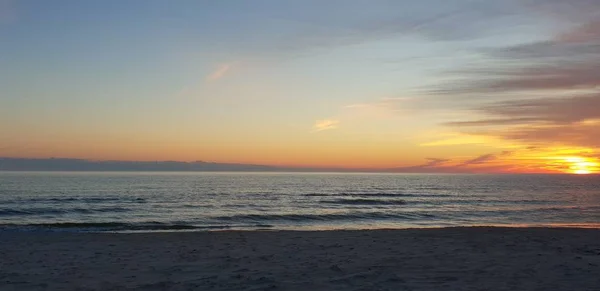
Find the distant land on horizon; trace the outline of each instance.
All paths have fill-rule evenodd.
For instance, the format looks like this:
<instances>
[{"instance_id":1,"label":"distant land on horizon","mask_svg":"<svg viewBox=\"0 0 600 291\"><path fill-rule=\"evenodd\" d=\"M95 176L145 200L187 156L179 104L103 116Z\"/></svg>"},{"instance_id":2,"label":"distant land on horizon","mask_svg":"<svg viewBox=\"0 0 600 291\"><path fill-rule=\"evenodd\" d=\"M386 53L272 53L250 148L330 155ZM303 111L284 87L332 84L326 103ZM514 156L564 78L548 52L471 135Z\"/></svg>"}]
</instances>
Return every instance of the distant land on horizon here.
<instances>
[{"instance_id":1,"label":"distant land on horizon","mask_svg":"<svg viewBox=\"0 0 600 291\"><path fill-rule=\"evenodd\" d=\"M0 171L282 171L290 169L272 166L247 164L227 163L218 163L199 161L190 162L170 161L127 161L109 160L105 161L97 160L78 159L64 158L0 158Z\"/></svg>"},{"instance_id":2,"label":"distant land on horizon","mask_svg":"<svg viewBox=\"0 0 600 291\"><path fill-rule=\"evenodd\" d=\"M253 172L349 172L414 173L450 173L442 169L428 169L420 167L376 168L353 168L331 167L310 167L276 166L252 164L234 163L221 163L201 161L188 162L176 161L141 161L95 160L68 158L26 158L0 157L0 171L157 171L206 172L212 171Z\"/></svg>"},{"instance_id":3,"label":"distant land on horizon","mask_svg":"<svg viewBox=\"0 0 600 291\"><path fill-rule=\"evenodd\" d=\"M14 158L0 157L0 171L191 171L229 171L252 172L283 172L290 171L313 172L332 171L347 172L376 171L385 171L385 169L359 169L337 168L293 167L287 167L251 164L235 163L221 163L201 161L188 162L176 161L127 161L109 160L105 161L81 159L63 158Z\"/></svg>"}]
</instances>

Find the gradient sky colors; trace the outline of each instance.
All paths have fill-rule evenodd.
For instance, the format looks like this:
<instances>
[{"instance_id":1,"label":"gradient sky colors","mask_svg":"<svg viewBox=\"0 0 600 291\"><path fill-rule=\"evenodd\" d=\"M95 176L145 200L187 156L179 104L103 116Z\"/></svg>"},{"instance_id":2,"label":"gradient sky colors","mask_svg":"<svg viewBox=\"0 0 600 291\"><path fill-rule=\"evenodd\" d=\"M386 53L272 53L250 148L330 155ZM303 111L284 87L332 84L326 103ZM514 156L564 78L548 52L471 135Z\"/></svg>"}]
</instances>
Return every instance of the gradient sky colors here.
<instances>
[{"instance_id":1,"label":"gradient sky colors","mask_svg":"<svg viewBox=\"0 0 600 291\"><path fill-rule=\"evenodd\" d=\"M312 167L395 168L402 172L547 172L600 173L600 0L537 0L307 1L171 1L147 0L65 1L0 1L0 157L62 157L107 160L196 160Z\"/></svg>"}]
</instances>

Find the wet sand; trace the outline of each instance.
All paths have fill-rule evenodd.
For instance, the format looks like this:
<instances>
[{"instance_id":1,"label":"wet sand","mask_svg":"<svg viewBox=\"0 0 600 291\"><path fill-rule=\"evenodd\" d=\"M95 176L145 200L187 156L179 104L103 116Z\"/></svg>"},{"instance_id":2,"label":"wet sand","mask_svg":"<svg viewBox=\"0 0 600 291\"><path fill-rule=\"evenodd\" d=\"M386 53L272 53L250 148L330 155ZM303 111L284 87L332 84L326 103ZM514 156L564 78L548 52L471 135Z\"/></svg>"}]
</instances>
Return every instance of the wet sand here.
<instances>
[{"instance_id":1,"label":"wet sand","mask_svg":"<svg viewBox=\"0 0 600 291\"><path fill-rule=\"evenodd\" d=\"M338 231L240 231L177 233L52 233L0 232L0 290L312 290L585 290L600 290L600 229L534 228L500 228L478 227L468 228Z\"/></svg>"}]
</instances>

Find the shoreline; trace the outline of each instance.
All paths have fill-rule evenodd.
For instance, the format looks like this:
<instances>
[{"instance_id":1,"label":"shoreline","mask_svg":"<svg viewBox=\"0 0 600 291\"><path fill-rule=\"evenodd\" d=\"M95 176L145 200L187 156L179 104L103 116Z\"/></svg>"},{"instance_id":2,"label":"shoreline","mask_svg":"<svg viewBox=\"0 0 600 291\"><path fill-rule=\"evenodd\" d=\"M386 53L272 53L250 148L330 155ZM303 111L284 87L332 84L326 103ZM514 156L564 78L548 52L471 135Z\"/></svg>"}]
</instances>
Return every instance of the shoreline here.
<instances>
[{"instance_id":1,"label":"shoreline","mask_svg":"<svg viewBox=\"0 0 600 291\"><path fill-rule=\"evenodd\" d=\"M559 290L597 290L600 282L600 229L579 228L517 227L477 227L460 227L407 229L296 231L285 230L247 231L226 230L222 231L131 233L11 232L0 235L0 290L290 290Z\"/></svg>"}]
</instances>

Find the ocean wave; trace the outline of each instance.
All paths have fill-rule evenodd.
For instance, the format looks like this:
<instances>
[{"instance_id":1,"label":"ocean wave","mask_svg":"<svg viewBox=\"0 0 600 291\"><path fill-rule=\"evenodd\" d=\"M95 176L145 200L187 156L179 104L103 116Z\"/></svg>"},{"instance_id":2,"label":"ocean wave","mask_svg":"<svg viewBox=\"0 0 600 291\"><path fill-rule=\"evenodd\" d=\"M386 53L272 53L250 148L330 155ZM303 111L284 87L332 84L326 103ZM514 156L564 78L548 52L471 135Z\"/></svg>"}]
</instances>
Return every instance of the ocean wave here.
<instances>
[{"instance_id":1,"label":"ocean wave","mask_svg":"<svg viewBox=\"0 0 600 291\"><path fill-rule=\"evenodd\" d=\"M24 208L20 209L8 208L4 208L0 209L0 217L7 216L17 216L40 215L50 215L73 214L90 214L95 213L126 212L131 211L131 209L122 207L108 207L86 208L59 208L41 207L36 208Z\"/></svg>"},{"instance_id":2,"label":"ocean wave","mask_svg":"<svg viewBox=\"0 0 600 291\"><path fill-rule=\"evenodd\" d=\"M446 194L424 193L384 193L386 192L368 193L369 192L363 193L342 192L340 193L307 193L302 196L309 197L334 197L339 196L346 197L373 198L377 197L378 198L405 197L425 197L429 198L438 197L451 197L454 195Z\"/></svg>"},{"instance_id":3,"label":"ocean wave","mask_svg":"<svg viewBox=\"0 0 600 291\"><path fill-rule=\"evenodd\" d=\"M424 200L417 202L422 205L470 205L470 204L479 206L484 205L552 205L560 202L548 200L524 200L494 199L472 198L453 198L449 199Z\"/></svg>"},{"instance_id":4,"label":"ocean wave","mask_svg":"<svg viewBox=\"0 0 600 291\"><path fill-rule=\"evenodd\" d=\"M583 211L596 210L600 210L600 205L588 205L584 206L578 205L566 205L562 206L556 206L542 207L532 210L545 211L567 211L574 210Z\"/></svg>"},{"instance_id":5,"label":"ocean wave","mask_svg":"<svg viewBox=\"0 0 600 291\"><path fill-rule=\"evenodd\" d=\"M367 205L371 206L382 205L404 205L407 203L402 200L390 200L368 199L348 199L340 198L342 199L326 200L319 201L319 203L333 204L348 205Z\"/></svg>"},{"instance_id":6,"label":"ocean wave","mask_svg":"<svg viewBox=\"0 0 600 291\"><path fill-rule=\"evenodd\" d=\"M353 220L357 221L364 220L404 220L433 219L440 218L439 216L427 213L394 213L372 212L352 212L350 213L336 213L314 214L245 214L241 214L226 216L219 216L212 218L221 221L246 222L271 222L276 221L295 222L336 221Z\"/></svg>"},{"instance_id":7,"label":"ocean wave","mask_svg":"<svg viewBox=\"0 0 600 291\"><path fill-rule=\"evenodd\" d=\"M416 187L417 189L424 190L447 190L452 189L448 187L432 186L425 186L423 187Z\"/></svg>"},{"instance_id":8,"label":"ocean wave","mask_svg":"<svg viewBox=\"0 0 600 291\"><path fill-rule=\"evenodd\" d=\"M5 201L1 203L8 204L36 203L96 203L115 202L138 203L144 203L148 201L144 198L136 197L31 197L24 199L17 199Z\"/></svg>"}]
</instances>

